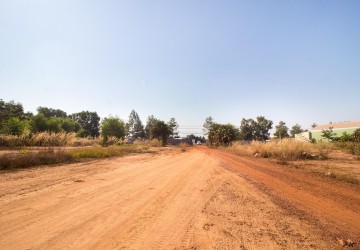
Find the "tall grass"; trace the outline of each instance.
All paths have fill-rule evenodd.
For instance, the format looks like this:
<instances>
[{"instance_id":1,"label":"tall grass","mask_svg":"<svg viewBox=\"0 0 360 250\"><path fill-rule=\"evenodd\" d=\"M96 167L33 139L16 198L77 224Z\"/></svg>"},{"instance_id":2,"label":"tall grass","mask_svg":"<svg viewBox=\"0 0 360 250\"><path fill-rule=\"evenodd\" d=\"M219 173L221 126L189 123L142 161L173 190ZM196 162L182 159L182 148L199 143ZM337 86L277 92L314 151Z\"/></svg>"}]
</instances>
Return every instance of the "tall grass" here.
<instances>
[{"instance_id":1,"label":"tall grass","mask_svg":"<svg viewBox=\"0 0 360 250\"><path fill-rule=\"evenodd\" d=\"M226 149L240 155L264 157L265 158L273 158L278 160L282 163L289 161L311 158L323 159L327 158L328 154L332 149L331 144L321 143L314 144L307 142L303 142L290 139L283 139L283 140L267 142L253 142L249 143L241 142L236 142Z\"/></svg>"},{"instance_id":2,"label":"tall grass","mask_svg":"<svg viewBox=\"0 0 360 250\"><path fill-rule=\"evenodd\" d=\"M91 146L98 143L98 139L85 138L81 138L77 137L75 133L67 133L63 132L59 133L54 133L42 132L34 134L26 133L19 136L9 135L0 134L0 147L11 148L33 146L47 147L56 146Z\"/></svg>"},{"instance_id":3,"label":"tall grass","mask_svg":"<svg viewBox=\"0 0 360 250\"><path fill-rule=\"evenodd\" d=\"M336 145L340 148L347 151L348 152L359 157L360 157L360 142L355 142L350 141L346 142L337 142Z\"/></svg>"},{"instance_id":4,"label":"tall grass","mask_svg":"<svg viewBox=\"0 0 360 250\"><path fill-rule=\"evenodd\" d=\"M147 140L142 139L138 139L133 142L134 146L135 145L151 147L161 147L163 146L161 141L157 139Z\"/></svg>"},{"instance_id":5,"label":"tall grass","mask_svg":"<svg viewBox=\"0 0 360 250\"><path fill-rule=\"evenodd\" d=\"M63 150L59 150L55 151L54 149L44 149L36 152L28 152L24 151L17 154L10 154L0 155L0 170L8 170L12 169L25 168L42 165L49 165L54 164L75 161L71 154Z\"/></svg>"},{"instance_id":6,"label":"tall grass","mask_svg":"<svg viewBox=\"0 0 360 250\"><path fill-rule=\"evenodd\" d=\"M4 154L0 156L0 170L7 170L23 168L27 168L35 166L44 165L49 165L61 163L66 163L75 162L81 159L94 159L125 156L130 154L139 153L144 153L149 148L145 146L131 145L123 145L121 146L116 146L102 147L98 146L70 149L66 150L62 149L58 149L56 150L53 148L42 149L37 151L30 151L22 150L18 153Z\"/></svg>"},{"instance_id":7,"label":"tall grass","mask_svg":"<svg viewBox=\"0 0 360 250\"><path fill-rule=\"evenodd\" d=\"M88 158L103 158L116 157L123 156L135 153L140 153L145 151L149 148L146 146L142 146L127 144L128 145L116 146L102 147L98 146L87 148L78 148L69 150L69 154L75 159Z\"/></svg>"}]
</instances>

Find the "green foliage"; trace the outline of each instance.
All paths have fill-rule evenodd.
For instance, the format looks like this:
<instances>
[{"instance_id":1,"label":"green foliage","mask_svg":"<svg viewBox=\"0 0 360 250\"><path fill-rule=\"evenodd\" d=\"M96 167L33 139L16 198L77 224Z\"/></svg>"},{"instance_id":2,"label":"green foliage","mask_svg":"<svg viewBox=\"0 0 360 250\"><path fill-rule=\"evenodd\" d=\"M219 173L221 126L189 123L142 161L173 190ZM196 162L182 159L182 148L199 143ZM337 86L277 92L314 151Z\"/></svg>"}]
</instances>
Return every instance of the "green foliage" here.
<instances>
[{"instance_id":1,"label":"green foliage","mask_svg":"<svg viewBox=\"0 0 360 250\"><path fill-rule=\"evenodd\" d=\"M70 118L62 118L56 117L46 118L44 114L42 113L38 113L38 114L32 117L30 122L31 126L31 131L34 133L44 132L47 131L51 133L68 132L68 133L73 132L77 132L80 128L80 124L72 119Z\"/></svg>"},{"instance_id":2,"label":"green foliage","mask_svg":"<svg viewBox=\"0 0 360 250\"><path fill-rule=\"evenodd\" d=\"M256 122L254 125L255 128L254 133L254 140L263 141L264 141L268 140L270 135L269 130L272 129L272 124L274 123L270 120L268 120L263 116L259 116L256 118Z\"/></svg>"},{"instance_id":3,"label":"green foliage","mask_svg":"<svg viewBox=\"0 0 360 250\"><path fill-rule=\"evenodd\" d=\"M279 139L283 139L289 137L288 131L288 127L287 127L285 122L282 121L281 120L277 126L275 126L276 130L275 134L274 132L275 137L277 137Z\"/></svg>"},{"instance_id":4,"label":"green foliage","mask_svg":"<svg viewBox=\"0 0 360 250\"><path fill-rule=\"evenodd\" d=\"M0 100L0 129L1 131L6 121L11 118L17 118L22 121L24 120L28 120L32 115L31 113L24 113L23 106L19 103L15 103L14 101L6 102L1 99Z\"/></svg>"},{"instance_id":5,"label":"green foliage","mask_svg":"<svg viewBox=\"0 0 360 250\"><path fill-rule=\"evenodd\" d=\"M241 122L240 129L240 139L243 140L249 141L253 140L262 141L268 140L270 135L269 130L273 128L272 127L273 122L271 120L267 120L264 116L257 116L256 121L252 119L247 119L243 118Z\"/></svg>"},{"instance_id":6,"label":"green foliage","mask_svg":"<svg viewBox=\"0 0 360 250\"><path fill-rule=\"evenodd\" d=\"M205 121L203 125L203 131L205 135L208 135L208 133L214 123L213 118L210 116L211 117L207 117L205 120Z\"/></svg>"},{"instance_id":7,"label":"green foliage","mask_svg":"<svg viewBox=\"0 0 360 250\"><path fill-rule=\"evenodd\" d=\"M178 129L179 125L178 124L175 120L175 118L171 118L169 122L167 123L170 133L170 137L174 138L178 137Z\"/></svg>"},{"instance_id":8,"label":"green foliage","mask_svg":"<svg viewBox=\"0 0 360 250\"><path fill-rule=\"evenodd\" d=\"M147 124L145 129L146 133L148 139L152 140L153 139L157 139L162 142L162 145L166 145L168 139L171 133L171 132L168 125L163 121L160 120L156 118L152 115L153 116L149 116L148 119Z\"/></svg>"},{"instance_id":9,"label":"green foliage","mask_svg":"<svg viewBox=\"0 0 360 250\"><path fill-rule=\"evenodd\" d=\"M42 113L47 119L55 117L60 118L65 118L67 117L67 113L59 109L54 109L40 106L40 107L37 108L38 113Z\"/></svg>"},{"instance_id":10,"label":"green foliage","mask_svg":"<svg viewBox=\"0 0 360 250\"><path fill-rule=\"evenodd\" d=\"M226 124L226 125L214 123L211 127L208 133L208 136L210 145L218 146L221 145L229 145L232 141L236 140L239 134L239 133L238 129L234 126L230 124Z\"/></svg>"},{"instance_id":11,"label":"green foliage","mask_svg":"<svg viewBox=\"0 0 360 250\"><path fill-rule=\"evenodd\" d=\"M335 136L337 135L334 131L333 133L333 129L331 126L330 128L326 130L322 130L322 137L327 139L332 142L337 141L338 141L338 137Z\"/></svg>"},{"instance_id":12,"label":"green foliage","mask_svg":"<svg viewBox=\"0 0 360 250\"><path fill-rule=\"evenodd\" d=\"M39 113L31 118L30 125L31 123L31 129L33 133L44 132L42 131L47 131L48 127L47 126L47 120L43 113Z\"/></svg>"},{"instance_id":13,"label":"green foliage","mask_svg":"<svg viewBox=\"0 0 360 250\"><path fill-rule=\"evenodd\" d=\"M96 112L82 111L83 112L76 113L71 115L71 118L79 123L81 127L83 130L88 132L92 137L96 137L99 136L99 130L100 118ZM84 134L88 134L86 133L81 133Z\"/></svg>"},{"instance_id":14,"label":"green foliage","mask_svg":"<svg viewBox=\"0 0 360 250\"><path fill-rule=\"evenodd\" d=\"M353 136L352 135L347 133L348 132L343 132L340 138L339 139L340 142L346 142L351 141L353 140Z\"/></svg>"},{"instance_id":15,"label":"green foliage","mask_svg":"<svg viewBox=\"0 0 360 250\"><path fill-rule=\"evenodd\" d=\"M77 133L77 136L83 138L91 137L91 136L90 132L81 128L80 129Z\"/></svg>"},{"instance_id":16,"label":"green foliage","mask_svg":"<svg viewBox=\"0 0 360 250\"><path fill-rule=\"evenodd\" d=\"M292 128L291 127L290 134L293 139L297 133L298 134L305 132L305 130L303 130L299 124L295 124Z\"/></svg>"},{"instance_id":17,"label":"green foliage","mask_svg":"<svg viewBox=\"0 0 360 250\"><path fill-rule=\"evenodd\" d=\"M47 120L47 131L49 131L51 133L58 133L62 131L61 124L62 126L62 120L61 118L53 117Z\"/></svg>"},{"instance_id":18,"label":"green foliage","mask_svg":"<svg viewBox=\"0 0 360 250\"><path fill-rule=\"evenodd\" d=\"M240 139L242 140L249 141L253 140L253 136L255 127L254 128L255 122L252 118L248 119L243 118L241 122L240 129Z\"/></svg>"},{"instance_id":19,"label":"green foliage","mask_svg":"<svg viewBox=\"0 0 360 250\"><path fill-rule=\"evenodd\" d=\"M134 110L132 110L129 116L129 120L127 124L126 125L126 133L128 137L133 138L144 138L145 136L144 126L143 126L142 122L139 117L136 111Z\"/></svg>"},{"instance_id":20,"label":"green foliage","mask_svg":"<svg viewBox=\"0 0 360 250\"><path fill-rule=\"evenodd\" d=\"M16 117L12 117L10 118L4 122L1 130L0 133L4 134L15 135L21 135L24 131L27 126L28 126L28 122L26 121L22 121L18 118Z\"/></svg>"},{"instance_id":21,"label":"green foliage","mask_svg":"<svg viewBox=\"0 0 360 250\"><path fill-rule=\"evenodd\" d=\"M72 119L70 118L65 118L63 119L62 120L61 127L63 131L70 133L71 132L78 132L80 129L80 124Z\"/></svg>"},{"instance_id":22,"label":"green foliage","mask_svg":"<svg viewBox=\"0 0 360 250\"><path fill-rule=\"evenodd\" d=\"M103 144L107 144L106 143L109 137L124 138L125 136L125 123L121 120L119 118L110 116L111 117L104 118L104 119L101 124L101 134L103 138Z\"/></svg>"}]
</instances>

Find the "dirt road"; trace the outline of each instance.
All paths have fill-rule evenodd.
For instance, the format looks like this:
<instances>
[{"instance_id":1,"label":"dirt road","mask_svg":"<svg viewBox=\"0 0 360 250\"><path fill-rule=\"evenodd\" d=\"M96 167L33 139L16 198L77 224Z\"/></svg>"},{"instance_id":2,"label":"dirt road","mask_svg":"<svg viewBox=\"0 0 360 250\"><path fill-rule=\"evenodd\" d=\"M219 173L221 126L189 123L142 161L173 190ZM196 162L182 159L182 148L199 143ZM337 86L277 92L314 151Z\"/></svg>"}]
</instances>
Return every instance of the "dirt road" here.
<instances>
[{"instance_id":1,"label":"dirt road","mask_svg":"<svg viewBox=\"0 0 360 250\"><path fill-rule=\"evenodd\" d=\"M360 192L358 187L314 176L296 169L292 169L272 164L265 160L244 158L204 147L197 147L184 152L174 148L155 154L147 154L53 167L39 168L10 173L0 173L0 249L341 249L335 237L360 241ZM360 249L358 244L350 249Z\"/></svg>"}]
</instances>

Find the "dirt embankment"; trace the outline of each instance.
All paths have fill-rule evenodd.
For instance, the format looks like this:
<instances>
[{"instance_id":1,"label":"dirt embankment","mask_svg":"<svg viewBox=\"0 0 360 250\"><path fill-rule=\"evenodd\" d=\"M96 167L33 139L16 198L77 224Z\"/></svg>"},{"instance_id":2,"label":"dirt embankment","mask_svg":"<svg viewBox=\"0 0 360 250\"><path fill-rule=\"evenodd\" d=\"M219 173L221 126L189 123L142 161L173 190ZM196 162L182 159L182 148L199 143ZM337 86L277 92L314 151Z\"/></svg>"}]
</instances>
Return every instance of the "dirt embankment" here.
<instances>
[{"instance_id":1,"label":"dirt embankment","mask_svg":"<svg viewBox=\"0 0 360 250\"><path fill-rule=\"evenodd\" d=\"M263 249L339 249L335 237L349 237L353 240L359 242L360 223L359 210L360 199L358 190L348 185L320 179L261 161L253 161L203 147L199 147L184 152L176 149L153 155L141 155L103 160L82 164L76 164L27 170L10 173L0 173L0 249L90 249Z\"/></svg>"}]
</instances>

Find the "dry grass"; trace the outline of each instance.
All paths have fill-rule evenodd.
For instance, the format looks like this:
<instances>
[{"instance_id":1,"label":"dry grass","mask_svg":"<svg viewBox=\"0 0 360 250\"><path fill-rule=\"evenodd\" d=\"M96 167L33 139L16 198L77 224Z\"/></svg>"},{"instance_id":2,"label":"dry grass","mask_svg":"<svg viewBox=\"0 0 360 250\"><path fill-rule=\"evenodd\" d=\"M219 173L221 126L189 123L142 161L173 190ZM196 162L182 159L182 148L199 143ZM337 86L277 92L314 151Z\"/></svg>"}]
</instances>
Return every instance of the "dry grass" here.
<instances>
[{"instance_id":1,"label":"dry grass","mask_svg":"<svg viewBox=\"0 0 360 250\"><path fill-rule=\"evenodd\" d=\"M19 136L9 135L0 134L0 147L7 148L27 147L36 146L44 147L63 146L91 146L98 143L97 139L82 138L76 137L76 133L67 133L63 132L59 133L54 133L42 132L34 134L26 133Z\"/></svg>"},{"instance_id":2,"label":"dry grass","mask_svg":"<svg viewBox=\"0 0 360 250\"><path fill-rule=\"evenodd\" d=\"M4 154L0 155L0 170L10 170L23 168L27 168L35 166L46 165L51 165L61 163L66 163L75 162L80 159L94 159L125 156L130 154L139 153L144 153L149 148L146 146L132 145L128 144L127 145L103 147L98 146L77 148L65 150L61 149L48 148L35 151L29 151L21 149L19 153L12 153Z\"/></svg>"},{"instance_id":3,"label":"dry grass","mask_svg":"<svg viewBox=\"0 0 360 250\"><path fill-rule=\"evenodd\" d=\"M135 145L151 147L163 147L162 142L157 139L147 140L142 139L138 139L133 142L134 146Z\"/></svg>"},{"instance_id":4,"label":"dry grass","mask_svg":"<svg viewBox=\"0 0 360 250\"><path fill-rule=\"evenodd\" d=\"M268 158L272 158L276 159L281 163L285 164L289 161L299 160L303 159L312 158L323 159L327 158L328 154L332 149L332 147L330 144L322 143L312 144L312 143L297 141L290 139L284 139L279 141L263 142L254 142L248 143L240 142L236 142L226 149L234 153L239 155L250 156L254 156Z\"/></svg>"},{"instance_id":5,"label":"dry grass","mask_svg":"<svg viewBox=\"0 0 360 250\"><path fill-rule=\"evenodd\" d=\"M325 174L328 176L328 177L336 179L341 181L350 183L358 185L359 183L360 185L360 181L350 173L348 173L344 174L340 173L329 172Z\"/></svg>"},{"instance_id":6,"label":"dry grass","mask_svg":"<svg viewBox=\"0 0 360 250\"><path fill-rule=\"evenodd\" d=\"M116 157L123 156L135 153L139 153L143 152L149 148L145 146L132 145L130 144L124 144L126 145L118 146L114 146L104 147L98 146L86 148L77 148L69 150L69 154L75 159L90 158L103 158Z\"/></svg>"},{"instance_id":7,"label":"dry grass","mask_svg":"<svg viewBox=\"0 0 360 250\"><path fill-rule=\"evenodd\" d=\"M179 149L180 147L181 152L185 152L186 151L188 147L189 147L191 146L187 143L181 142L179 145Z\"/></svg>"},{"instance_id":8,"label":"dry grass","mask_svg":"<svg viewBox=\"0 0 360 250\"><path fill-rule=\"evenodd\" d=\"M311 172L340 181L360 185L360 164L358 157L345 152L344 147L341 146L342 150L337 150L339 145L332 143L315 143L317 144L286 139L279 141L273 141L264 143L258 142L247 143L243 142L237 142L225 149L235 154L245 156L254 156L275 159L277 163Z\"/></svg>"},{"instance_id":9,"label":"dry grass","mask_svg":"<svg viewBox=\"0 0 360 250\"><path fill-rule=\"evenodd\" d=\"M345 150L351 154L355 155L359 157L360 157L360 142L340 142L336 143L336 146L344 150Z\"/></svg>"},{"instance_id":10,"label":"dry grass","mask_svg":"<svg viewBox=\"0 0 360 250\"><path fill-rule=\"evenodd\" d=\"M35 152L28 152L24 151L17 154L6 154L0 156L0 170L8 170L12 169L25 168L42 165L48 165L67 162L72 162L74 159L69 153L63 150L59 150L55 151L54 149L45 149Z\"/></svg>"}]
</instances>

